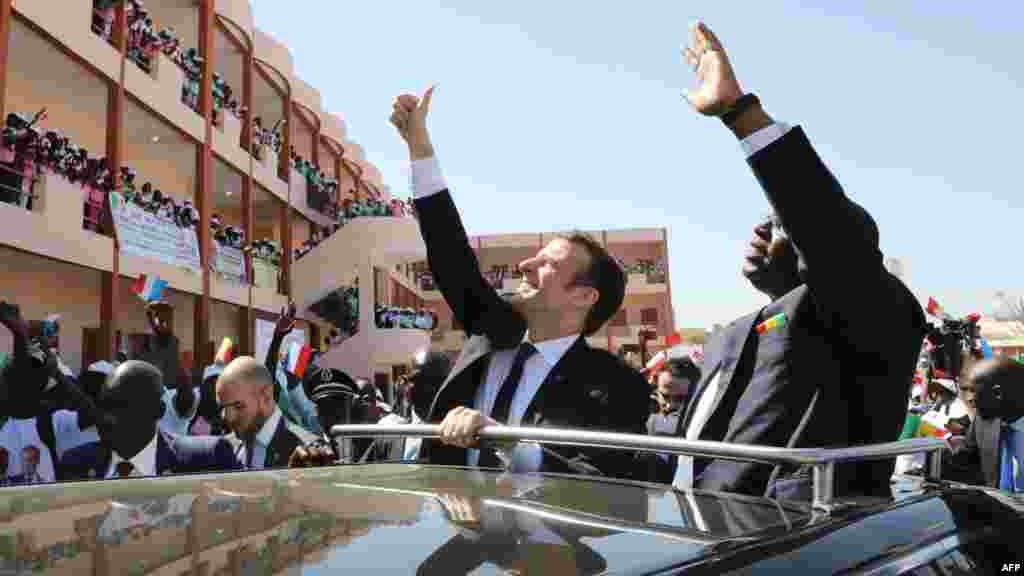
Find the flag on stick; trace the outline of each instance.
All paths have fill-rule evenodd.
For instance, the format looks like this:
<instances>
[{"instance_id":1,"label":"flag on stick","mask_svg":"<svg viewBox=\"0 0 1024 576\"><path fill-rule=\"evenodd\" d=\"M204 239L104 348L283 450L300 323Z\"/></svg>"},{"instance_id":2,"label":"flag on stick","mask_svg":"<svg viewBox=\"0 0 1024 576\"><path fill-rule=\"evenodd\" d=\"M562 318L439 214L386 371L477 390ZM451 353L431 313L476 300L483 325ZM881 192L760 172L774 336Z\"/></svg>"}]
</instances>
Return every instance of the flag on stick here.
<instances>
[{"instance_id":1,"label":"flag on stick","mask_svg":"<svg viewBox=\"0 0 1024 576\"><path fill-rule=\"evenodd\" d=\"M293 342L289 347L288 360L287 367L288 371L297 377L302 378L311 358L312 352L312 348L305 344L301 344Z\"/></svg>"},{"instance_id":2,"label":"flag on stick","mask_svg":"<svg viewBox=\"0 0 1024 576\"><path fill-rule=\"evenodd\" d=\"M918 437L928 437L943 438L947 437L949 433L946 428L948 417L937 412L932 411L925 414L921 418L917 434Z\"/></svg>"},{"instance_id":3,"label":"flag on stick","mask_svg":"<svg viewBox=\"0 0 1024 576\"><path fill-rule=\"evenodd\" d=\"M937 301L934 298L930 297L929 298L926 310L928 314L934 317L942 319L951 319L951 317Z\"/></svg>"},{"instance_id":4,"label":"flag on stick","mask_svg":"<svg viewBox=\"0 0 1024 576\"><path fill-rule=\"evenodd\" d=\"M167 287L167 282L156 276L149 276L142 274L132 285L131 290L139 296L143 301L150 302L160 300L164 289Z\"/></svg>"},{"instance_id":5,"label":"flag on stick","mask_svg":"<svg viewBox=\"0 0 1024 576\"><path fill-rule=\"evenodd\" d=\"M678 345L682 343L682 336L677 332L670 335L666 336L665 341L665 345L668 347L672 347Z\"/></svg>"},{"instance_id":6,"label":"flag on stick","mask_svg":"<svg viewBox=\"0 0 1024 576\"><path fill-rule=\"evenodd\" d=\"M234 359L235 353L235 347L232 340L229 338L225 337L222 342L215 358L215 363L222 365L227 365Z\"/></svg>"}]
</instances>

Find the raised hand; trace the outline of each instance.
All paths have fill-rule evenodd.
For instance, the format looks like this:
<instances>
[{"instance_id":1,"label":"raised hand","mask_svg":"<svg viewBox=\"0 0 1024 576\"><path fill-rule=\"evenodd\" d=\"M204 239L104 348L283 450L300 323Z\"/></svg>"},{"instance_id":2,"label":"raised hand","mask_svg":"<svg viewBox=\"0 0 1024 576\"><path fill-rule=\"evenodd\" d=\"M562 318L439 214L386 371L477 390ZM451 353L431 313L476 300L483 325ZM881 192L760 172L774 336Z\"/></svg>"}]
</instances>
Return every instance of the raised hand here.
<instances>
[{"instance_id":1,"label":"raised hand","mask_svg":"<svg viewBox=\"0 0 1024 576\"><path fill-rule=\"evenodd\" d=\"M434 152L426 124L435 87L431 86L424 94L422 98L409 94L404 94L397 97L393 104L393 110L390 121L396 128L409 147L411 159L415 160L433 157Z\"/></svg>"},{"instance_id":2,"label":"raised hand","mask_svg":"<svg viewBox=\"0 0 1024 576\"><path fill-rule=\"evenodd\" d=\"M735 101L743 94L727 55L721 43L709 28L702 21L690 26L691 43L682 50L684 59L695 71L699 85L693 89L686 90L684 94L691 106L699 113L710 116L719 116L727 112Z\"/></svg>"},{"instance_id":3,"label":"raised hand","mask_svg":"<svg viewBox=\"0 0 1024 576\"><path fill-rule=\"evenodd\" d=\"M146 306L146 315L155 333L160 336L171 335L173 332L173 306L167 301L160 300L149 302Z\"/></svg>"},{"instance_id":4,"label":"raised hand","mask_svg":"<svg viewBox=\"0 0 1024 576\"><path fill-rule=\"evenodd\" d=\"M294 330L295 326L296 307L294 301L289 301L288 305L282 308L281 312L275 326L275 334L279 336L286 336Z\"/></svg>"},{"instance_id":5,"label":"raised hand","mask_svg":"<svg viewBox=\"0 0 1024 576\"><path fill-rule=\"evenodd\" d=\"M21 316L20 309L16 304L11 304L0 300L0 325L5 326L13 335L24 338L28 337L30 332L29 325Z\"/></svg>"}]
</instances>

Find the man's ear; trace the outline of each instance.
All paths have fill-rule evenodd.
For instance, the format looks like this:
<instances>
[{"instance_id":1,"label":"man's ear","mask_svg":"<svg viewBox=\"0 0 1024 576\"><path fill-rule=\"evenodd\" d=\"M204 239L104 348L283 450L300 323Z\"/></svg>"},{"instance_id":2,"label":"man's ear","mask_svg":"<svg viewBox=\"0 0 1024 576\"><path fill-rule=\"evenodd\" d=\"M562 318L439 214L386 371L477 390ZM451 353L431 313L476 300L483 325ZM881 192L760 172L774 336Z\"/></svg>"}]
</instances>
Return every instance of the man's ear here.
<instances>
[{"instance_id":1,"label":"man's ear","mask_svg":"<svg viewBox=\"0 0 1024 576\"><path fill-rule=\"evenodd\" d=\"M574 299L580 306L589 308L593 306L600 300L600 292L595 288L587 286L577 286L575 297Z\"/></svg>"}]
</instances>

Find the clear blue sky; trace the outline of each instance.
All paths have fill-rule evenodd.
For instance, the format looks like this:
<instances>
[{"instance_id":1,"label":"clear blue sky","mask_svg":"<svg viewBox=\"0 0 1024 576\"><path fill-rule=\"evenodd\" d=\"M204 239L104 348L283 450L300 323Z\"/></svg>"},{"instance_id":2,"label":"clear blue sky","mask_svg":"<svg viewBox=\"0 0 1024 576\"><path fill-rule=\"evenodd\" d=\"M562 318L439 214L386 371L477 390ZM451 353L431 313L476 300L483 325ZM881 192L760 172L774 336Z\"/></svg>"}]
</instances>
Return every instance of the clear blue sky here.
<instances>
[{"instance_id":1,"label":"clear blue sky","mask_svg":"<svg viewBox=\"0 0 1024 576\"><path fill-rule=\"evenodd\" d=\"M407 153L387 120L393 96L438 82L431 122L436 148L470 234L593 228L669 226L674 305L679 326L704 326L729 321L764 302L740 277L740 262L754 223L769 208L733 137L717 122L692 113L678 95L694 78L677 54L691 20L704 19L726 45L744 89L756 92L774 118L802 125L849 195L869 209L879 223L884 253L905 260L910 287L921 297L936 296L951 313L989 312L994 291L1024 292L1024 273L1018 257L1024 224L1021 177L1024 119L1024 10L1019 2L539 2L436 1L368 2L253 0L257 26L291 46L299 76L322 91L325 109L339 113L397 195L408 196Z\"/></svg>"}]
</instances>

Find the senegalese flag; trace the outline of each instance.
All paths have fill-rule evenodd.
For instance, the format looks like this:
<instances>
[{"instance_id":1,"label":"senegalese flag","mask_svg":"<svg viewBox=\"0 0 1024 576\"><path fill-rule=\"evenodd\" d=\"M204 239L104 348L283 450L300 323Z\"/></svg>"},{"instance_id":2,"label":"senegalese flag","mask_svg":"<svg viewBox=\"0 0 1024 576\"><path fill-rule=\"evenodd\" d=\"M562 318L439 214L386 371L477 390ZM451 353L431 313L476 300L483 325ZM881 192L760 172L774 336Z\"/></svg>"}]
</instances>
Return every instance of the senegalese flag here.
<instances>
[{"instance_id":1,"label":"senegalese flag","mask_svg":"<svg viewBox=\"0 0 1024 576\"><path fill-rule=\"evenodd\" d=\"M780 328L786 325L787 319L785 313L780 313L760 323L756 327L757 334L762 334L770 330Z\"/></svg>"},{"instance_id":2,"label":"senegalese flag","mask_svg":"<svg viewBox=\"0 0 1024 576\"><path fill-rule=\"evenodd\" d=\"M222 365L227 365L234 359L236 351L234 344L231 338L224 337L215 358L215 362Z\"/></svg>"},{"instance_id":3,"label":"senegalese flag","mask_svg":"<svg viewBox=\"0 0 1024 576\"><path fill-rule=\"evenodd\" d=\"M908 412L903 429L898 439L901 440L911 439L915 437L920 426L922 416L920 413Z\"/></svg>"}]
</instances>

